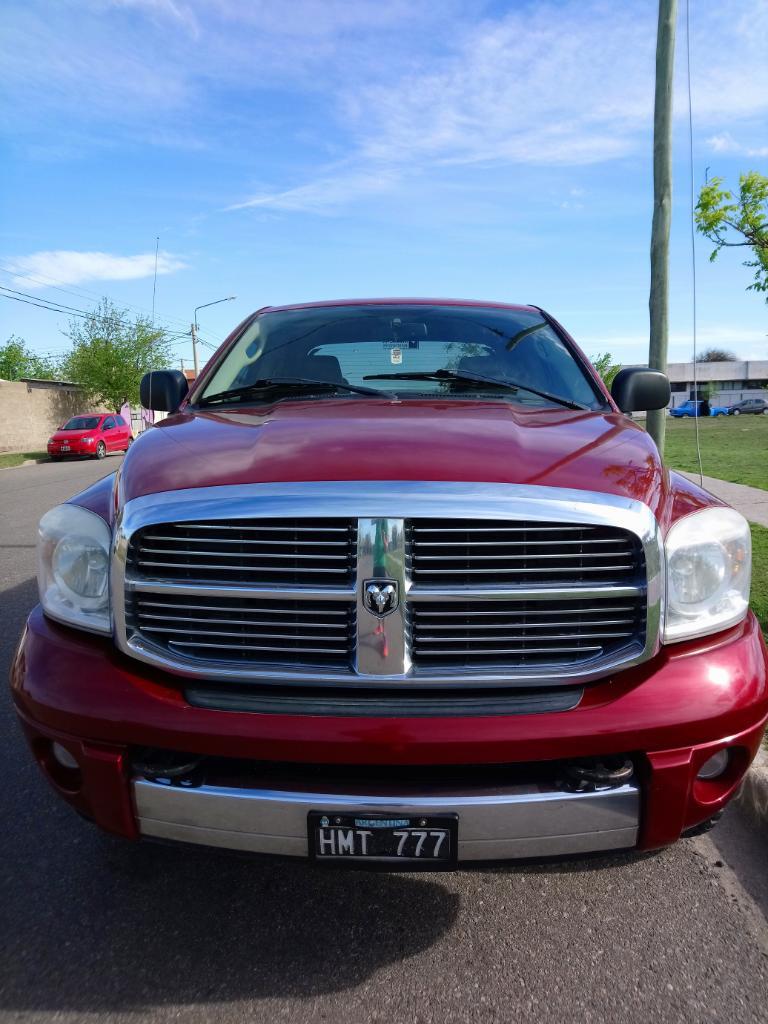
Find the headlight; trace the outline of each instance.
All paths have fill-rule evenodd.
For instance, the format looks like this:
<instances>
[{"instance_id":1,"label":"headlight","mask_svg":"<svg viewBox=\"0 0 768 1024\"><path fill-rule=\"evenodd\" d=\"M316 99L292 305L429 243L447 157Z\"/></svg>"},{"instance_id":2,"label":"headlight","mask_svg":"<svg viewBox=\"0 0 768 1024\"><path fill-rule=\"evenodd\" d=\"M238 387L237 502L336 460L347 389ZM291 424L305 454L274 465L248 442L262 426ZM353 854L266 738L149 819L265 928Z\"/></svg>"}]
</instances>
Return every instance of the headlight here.
<instances>
[{"instance_id":1,"label":"headlight","mask_svg":"<svg viewBox=\"0 0 768 1024\"><path fill-rule=\"evenodd\" d=\"M95 439L92 437L86 437L82 439L84 440L83 441L88 444L93 443Z\"/></svg>"},{"instance_id":2,"label":"headlight","mask_svg":"<svg viewBox=\"0 0 768 1024\"><path fill-rule=\"evenodd\" d=\"M668 643L712 633L736 624L744 618L748 609L751 569L751 539L748 523L738 512L729 508L712 508L693 513L673 525L666 538L667 598L663 639Z\"/></svg>"},{"instance_id":3,"label":"headlight","mask_svg":"<svg viewBox=\"0 0 768 1024\"><path fill-rule=\"evenodd\" d=\"M109 597L110 530L105 521L94 513L75 505L65 504L56 507L44 515L39 526L38 559L38 581L41 603L46 613L56 620L101 633L111 633Z\"/></svg>"}]
</instances>

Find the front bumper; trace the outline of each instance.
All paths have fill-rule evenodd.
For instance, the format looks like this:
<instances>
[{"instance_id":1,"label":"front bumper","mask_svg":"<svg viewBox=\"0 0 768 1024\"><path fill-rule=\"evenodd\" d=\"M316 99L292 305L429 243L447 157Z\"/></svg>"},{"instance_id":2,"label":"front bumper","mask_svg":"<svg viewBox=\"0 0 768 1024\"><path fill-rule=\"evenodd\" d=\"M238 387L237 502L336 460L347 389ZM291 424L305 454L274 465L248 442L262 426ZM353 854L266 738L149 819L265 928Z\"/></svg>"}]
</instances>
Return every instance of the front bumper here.
<instances>
[{"instance_id":1,"label":"front bumper","mask_svg":"<svg viewBox=\"0 0 768 1024\"><path fill-rule=\"evenodd\" d=\"M96 442L88 443L80 441L70 442L65 450L61 442L48 443L47 448L48 454L52 456L94 455L96 447Z\"/></svg>"},{"instance_id":2,"label":"front bumper","mask_svg":"<svg viewBox=\"0 0 768 1024\"><path fill-rule=\"evenodd\" d=\"M468 861L623 848L654 849L675 841L682 832L717 814L737 790L762 737L768 711L765 647L755 617L716 637L664 649L655 659L586 688L578 707L563 712L431 717L335 717L318 714L252 713L192 707L185 701L179 680L119 655L111 642L48 621L39 608L32 612L12 668L13 697L37 760L60 795L107 830L133 838L146 835L299 856L306 852L306 812L335 809L334 799L356 809L394 808L425 813L437 806L460 814L459 858ZM134 776L130 755L141 746L218 758L243 759L255 764L292 764L301 784L279 788L256 785L247 789L204 785L195 789L162 786ZM631 754L637 770L631 785L599 794L563 794L541 785L505 784L505 766L617 754ZM486 790L455 788L448 793L390 787L368 791L359 781L361 766L452 766L453 771L480 765L497 766L498 782ZM732 750L725 775L708 783L696 778L702 763L725 746ZM60 773L51 759L52 742L63 744L81 766L76 778ZM318 765L346 772L346 786L326 791L318 780Z\"/></svg>"},{"instance_id":3,"label":"front bumper","mask_svg":"<svg viewBox=\"0 0 768 1024\"><path fill-rule=\"evenodd\" d=\"M631 848L637 844L640 809L640 789L634 782L615 789L581 793L528 786L495 787L469 793L393 795L371 794L362 786L351 784L349 793L327 792L308 781L305 791L239 788L205 785L185 789L139 778L132 782L139 832L145 836L260 853L308 857L307 820L310 811L350 814L383 813L397 817L452 813L459 815L458 860L464 862L560 855Z\"/></svg>"}]
</instances>

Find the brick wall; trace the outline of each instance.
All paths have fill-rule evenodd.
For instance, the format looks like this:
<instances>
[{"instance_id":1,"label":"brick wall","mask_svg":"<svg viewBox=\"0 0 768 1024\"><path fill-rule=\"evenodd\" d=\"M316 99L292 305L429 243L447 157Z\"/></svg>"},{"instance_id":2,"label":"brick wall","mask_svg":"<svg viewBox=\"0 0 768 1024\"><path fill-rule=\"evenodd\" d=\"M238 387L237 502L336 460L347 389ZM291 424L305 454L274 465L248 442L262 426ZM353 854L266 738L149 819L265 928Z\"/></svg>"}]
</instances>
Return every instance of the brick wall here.
<instances>
[{"instance_id":1,"label":"brick wall","mask_svg":"<svg viewBox=\"0 0 768 1024\"><path fill-rule=\"evenodd\" d=\"M43 382L11 382L0 379L0 452L18 452L45 451L48 437L73 415L83 412L96 411L84 398L78 388L72 385L59 385Z\"/></svg>"}]
</instances>

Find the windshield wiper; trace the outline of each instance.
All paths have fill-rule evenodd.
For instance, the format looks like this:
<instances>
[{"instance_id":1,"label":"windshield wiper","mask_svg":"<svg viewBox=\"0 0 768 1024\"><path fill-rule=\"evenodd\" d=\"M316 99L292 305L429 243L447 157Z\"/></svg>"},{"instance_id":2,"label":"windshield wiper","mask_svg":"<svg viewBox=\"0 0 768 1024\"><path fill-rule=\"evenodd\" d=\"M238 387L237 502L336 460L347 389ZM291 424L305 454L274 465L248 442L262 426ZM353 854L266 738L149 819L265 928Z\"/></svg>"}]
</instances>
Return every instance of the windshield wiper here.
<instances>
[{"instance_id":1,"label":"windshield wiper","mask_svg":"<svg viewBox=\"0 0 768 1024\"><path fill-rule=\"evenodd\" d=\"M289 390L305 390L318 389L328 391L335 391L342 390L360 394L391 399L397 397L391 393L376 388L353 385L340 381L325 381L299 377L276 377L259 379L245 386L226 390L200 399L197 405L207 405L255 395L265 391L282 389Z\"/></svg>"},{"instance_id":2,"label":"windshield wiper","mask_svg":"<svg viewBox=\"0 0 768 1024\"><path fill-rule=\"evenodd\" d=\"M582 404L560 396L555 395L512 380L504 380L464 371L456 371L444 369L428 372L404 372L367 375L362 379L369 380L431 380L453 382L463 382L473 385L479 385L488 384L512 391L523 390L570 409L589 411L588 407Z\"/></svg>"}]
</instances>

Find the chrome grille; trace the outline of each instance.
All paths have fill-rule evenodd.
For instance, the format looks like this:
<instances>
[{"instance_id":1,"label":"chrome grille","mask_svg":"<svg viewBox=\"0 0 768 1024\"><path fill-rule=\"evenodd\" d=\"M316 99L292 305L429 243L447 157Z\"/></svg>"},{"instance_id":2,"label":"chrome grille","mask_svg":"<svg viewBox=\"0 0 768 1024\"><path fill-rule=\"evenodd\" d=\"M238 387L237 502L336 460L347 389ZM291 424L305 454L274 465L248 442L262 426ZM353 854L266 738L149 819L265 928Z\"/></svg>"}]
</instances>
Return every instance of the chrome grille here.
<instances>
[{"instance_id":1,"label":"chrome grille","mask_svg":"<svg viewBox=\"0 0 768 1024\"><path fill-rule=\"evenodd\" d=\"M616 527L561 523L501 520L489 521L461 521L454 519L412 520L409 525L411 552L410 571L415 585L450 587L512 584L582 584L634 582L642 573L642 549L637 536Z\"/></svg>"},{"instance_id":2,"label":"chrome grille","mask_svg":"<svg viewBox=\"0 0 768 1024\"><path fill-rule=\"evenodd\" d=\"M552 600L483 600L415 603L411 608L412 658L416 666L442 665L475 667L495 663L522 665L569 665L602 658L643 640L645 629L645 598L637 596L622 599Z\"/></svg>"},{"instance_id":3,"label":"chrome grille","mask_svg":"<svg viewBox=\"0 0 768 1024\"><path fill-rule=\"evenodd\" d=\"M207 583L264 585L323 586L343 585L354 580L356 552L356 521L347 519L320 520L306 519L264 520L253 519L200 522L162 523L144 528L133 535L128 551L128 568L146 577L155 579L190 580Z\"/></svg>"},{"instance_id":4,"label":"chrome grille","mask_svg":"<svg viewBox=\"0 0 768 1024\"><path fill-rule=\"evenodd\" d=\"M217 487L136 498L127 503L118 525L111 582L117 644L128 654L204 684L271 685L419 690L580 684L651 656L657 650L663 581L658 525L647 505L607 495L497 484L402 483L357 481ZM369 584L383 581L392 586L398 599L388 615L380 616L368 600Z\"/></svg>"},{"instance_id":5,"label":"chrome grille","mask_svg":"<svg viewBox=\"0 0 768 1024\"><path fill-rule=\"evenodd\" d=\"M344 665L349 667L354 643L355 603L252 598L237 598L145 592L135 592L127 605L129 628L140 633L171 653L208 660L243 662L299 661L303 663Z\"/></svg>"}]
</instances>

